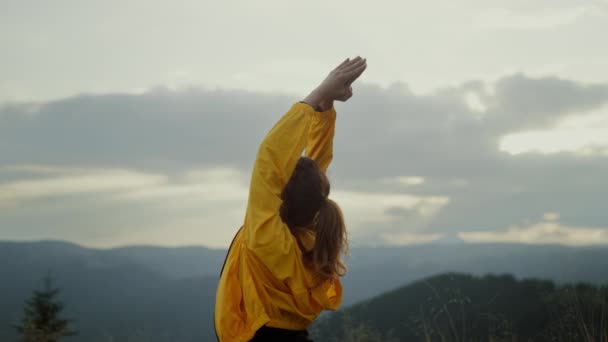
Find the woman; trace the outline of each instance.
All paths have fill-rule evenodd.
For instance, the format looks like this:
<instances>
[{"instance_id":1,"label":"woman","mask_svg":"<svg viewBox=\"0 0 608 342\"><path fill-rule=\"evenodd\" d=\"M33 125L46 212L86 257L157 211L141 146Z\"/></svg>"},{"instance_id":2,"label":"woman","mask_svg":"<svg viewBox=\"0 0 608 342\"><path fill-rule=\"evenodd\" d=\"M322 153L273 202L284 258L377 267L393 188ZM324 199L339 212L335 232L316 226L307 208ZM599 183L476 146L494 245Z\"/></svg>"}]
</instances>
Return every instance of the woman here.
<instances>
[{"instance_id":1,"label":"woman","mask_svg":"<svg viewBox=\"0 0 608 342\"><path fill-rule=\"evenodd\" d=\"M346 246L346 231L341 211L337 204L328 198L330 187L325 172L331 161L336 114L333 101L347 101L352 95L352 84L366 69L366 59L358 58L346 60L328 74L325 80L302 101L293 104L291 108L268 133L260 146L252 173L248 205L243 225L233 240L222 270L216 295L215 324L218 340L222 342L261 341L310 341L306 329L322 310L336 310L341 303L342 289L339 278L346 270L340 257ZM301 156L306 149L306 157Z\"/></svg>"}]
</instances>

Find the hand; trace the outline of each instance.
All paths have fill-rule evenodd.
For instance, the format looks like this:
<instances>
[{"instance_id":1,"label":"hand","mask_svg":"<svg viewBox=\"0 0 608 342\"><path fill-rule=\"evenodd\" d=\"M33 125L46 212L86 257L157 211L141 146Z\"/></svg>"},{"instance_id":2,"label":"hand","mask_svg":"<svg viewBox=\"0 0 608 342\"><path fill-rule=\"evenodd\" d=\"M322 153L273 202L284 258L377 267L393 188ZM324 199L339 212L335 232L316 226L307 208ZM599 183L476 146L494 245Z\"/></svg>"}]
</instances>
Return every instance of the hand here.
<instances>
[{"instance_id":1,"label":"hand","mask_svg":"<svg viewBox=\"0 0 608 342\"><path fill-rule=\"evenodd\" d=\"M344 102L348 100L352 95L352 83L363 73L367 66L365 59L359 56L352 60L347 59L333 70L329 74L323 82L316 89L325 100L336 100Z\"/></svg>"},{"instance_id":2,"label":"hand","mask_svg":"<svg viewBox=\"0 0 608 342\"><path fill-rule=\"evenodd\" d=\"M302 101L309 104L315 108L323 103L322 108L331 107L334 100L345 102L353 95L352 88L352 84L363 72L367 68L366 61L359 56L352 61L348 58L333 70L329 74L321 84Z\"/></svg>"}]
</instances>

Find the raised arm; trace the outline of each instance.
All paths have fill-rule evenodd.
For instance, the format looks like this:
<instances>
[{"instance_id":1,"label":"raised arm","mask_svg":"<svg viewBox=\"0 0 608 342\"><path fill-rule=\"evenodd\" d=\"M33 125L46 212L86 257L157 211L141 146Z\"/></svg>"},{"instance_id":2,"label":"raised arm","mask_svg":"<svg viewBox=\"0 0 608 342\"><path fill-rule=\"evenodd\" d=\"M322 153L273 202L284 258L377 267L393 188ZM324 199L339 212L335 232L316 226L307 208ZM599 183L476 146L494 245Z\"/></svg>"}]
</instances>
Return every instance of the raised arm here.
<instances>
[{"instance_id":1,"label":"raised arm","mask_svg":"<svg viewBox=\"0 0 608 342\"><path fill-rule=\"evenodd\" d=\"M248 216L253 213L257 218L260 214L269 215L274 215L280 205L280 195L305 147L307 142L307 137L314 109L307 104L299 102L292 105L290 109L273 127L265 137L259 147L253 170L250 187L248 210ZM256 227L259 223L255 220L250 222Z\"/></svg>"},{"instance_id":2,"label":"raised arm","mask_svg":"<svg viewBox=\"0 0 608 342\"><path fill-rule=\"evenodd\" d=\"M260 145L252 173L248 204L243 232L246 245L271 269L275 269L272 264L280 263L282 256L292 250L294 241L288 229L282 224L279 214L281 202L280 196L294 169L297 162L305 148L309 149L308 154L320 158L321 162L328 164L331 159L331 143L333 139L333 123L335 119L335 111L332 106L328 111L317 112L331 100L345 101L352 96L351 84L366 68L365 60L359 57L351 61L347 59L329 74L325 80L302 101L293 104L289 111L273 126Z\"/></svg>"},{"instance_id":3,"label":"raised arm","mask_svg":"<svg viewBox=\"0 0 608 342\"><path fill-rule=\"evenodd\" d=\"M321 107L322 112L316 112L313 116L310 128L308 134L308 139L306 149L306 156L316 161L322 170L326 172L333 157L333 140L335 132L336 111L332 104L327 107Z\"/></svg>"},{"instance_id":4,"label":"raised arm","mask_svg":"<svg viewBox=\"0 0 608 342\"><path fill-rule=\"evenodd\" d=\"M309 131L306 149L306 156L316 161L322 170L326 172L333 158L333 140L335 132L336 111L334 105L334 100L346 101L353 95L352 90L352 83L359 77L366 67L366 60L358 57L351 61L347 59L329 74L325 82L308 96L306 100L315 105L317 112L313 117L312 123ZM330 93L324 88L331 88L336 90L333 95L317 96L316 93Z\"/></svg>"}]
</instances>

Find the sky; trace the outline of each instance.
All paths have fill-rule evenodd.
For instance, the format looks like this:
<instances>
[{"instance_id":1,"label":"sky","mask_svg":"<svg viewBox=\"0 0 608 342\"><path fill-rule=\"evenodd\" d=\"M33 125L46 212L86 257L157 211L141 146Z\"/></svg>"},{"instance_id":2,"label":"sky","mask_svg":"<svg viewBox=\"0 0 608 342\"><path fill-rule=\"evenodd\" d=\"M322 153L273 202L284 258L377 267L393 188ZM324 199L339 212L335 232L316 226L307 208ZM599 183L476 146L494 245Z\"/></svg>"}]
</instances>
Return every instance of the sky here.
<instances>
[{"instance_id":1,"label":"sky","mask_svg":"<svg viewBox=\"0 0 608 342\"><path fill-rule=\"evenodd\" d=\"M608 44L602 43L608 28L608 1L376 1L98 1L0 1L0 240L63 239L95 248L136 244L227 246L243 220L251 170L257 147L267 130L297 101L302 99L343 59L360 55L367 58L368 69L353 86L354 96L347 103L335 103L338 114L334 161L328 172L334 198L344 209L352 245L401 245L460 240L470 244L493 242L586 246L608 244L608 216L606 203L608 164Z\"/></svg>"}]
</instances>

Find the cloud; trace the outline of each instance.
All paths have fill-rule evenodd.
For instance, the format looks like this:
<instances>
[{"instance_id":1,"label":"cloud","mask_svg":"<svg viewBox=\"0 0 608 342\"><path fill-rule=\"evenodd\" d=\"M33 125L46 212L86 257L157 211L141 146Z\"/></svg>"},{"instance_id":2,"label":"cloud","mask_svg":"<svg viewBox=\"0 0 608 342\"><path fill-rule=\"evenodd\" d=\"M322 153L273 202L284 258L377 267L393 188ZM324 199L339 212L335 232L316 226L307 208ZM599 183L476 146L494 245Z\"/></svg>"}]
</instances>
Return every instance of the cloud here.
<instances>
[{"instance_id":1,"label":"cloud","mask_svg":"<svg viewBox=\"0 0 608 342\"><path fill-rule=\"evenodd\" d=\"M85 169L73 167L65 167L49 165L33 164L15 164L13 165L4 165L0 166L0 173L6 174L7 173L30 174L55 174L76 173L83 172Z\"/></svg>"},{"instance_id":2,"label":"cloud","mask_svg":"<svg viewBox=\"0 0 608 342\"><path fill-rule=\"evenodd\" d=\"M179 169L208 165L247 169L251 167L257 144L274 122L297 98L285 95L260 94L235 90L192 88L178 91L156 88L142 94L86 95L40 104L36 115L26 114L29 104L6 107L0 110L0 164L75 164L87 166L125 165L129 167ZM502 156L496 142L503 136L532 128L549 129L565 117L596 109L608 101L608 85L587 85L554 77L532 78L518 74L502 78L490 85L475 81L425 95L414 95L405 87L396 85L385 89L371 84L358 85L358 96L346 104L337 104L339 110L349 114L341 117L336 138L336 164L348 164L347 173L375 177L386 175L394 177L410 174L425 178L436 172L438 160L454 165L460 161L489 163ZM473 93L487 108L481 120L464 98ZM350 167L363 152L368 162ZM369 139L360 139L372 132L382 132ZM416 163L407 163L401 158L409 158Z\"/></svg>"},{"instance_id":3,"label":"cloud","mask_svg":"<svg viewBox=\"0 0 608 342\"><path fill-rule=\"evenodd\" d=\"M176 175L146 172L124 169L108 169L31 166L14 165L3 170L40 171L42 175L22 174L20 180L0 184L0 223L3 227L3 235L15 238L50 238L77 241L89 246L106 247L131 243L172 245L187 244L201 244L217 247L224 246L230 242L244 215L248 188L240 171L227 168L191 169Z\"/></svg>"},{"instance_id":4,"label":"cloud","mask_svg":"<svg viewBox=\"0 0 608 342\"><path fill-rule=\"evenodd\" d=\"M562 119L569 115L580 115L599 108L608 102L608 85L602 84L585 85L569 80L548 76L536 78L529 78L521 74L517 74L510 77L505 77L497 81L494 85L494 96L486 96L482 98L487 102L492 114L488 115L486 126L503 134L526 129L543 128L551 128Z\"/></svg>"},{"instance_id":5,"label":"cloud","mask_svg":"<svg viewBox=\"0 0 608 342\"><path fill-rule=\"evenodd\" d=\"M114 197L117 200L144 201L160 201L167 202L168 205L175 205L175 203L180 203L192 206L200 206L208 202L242 202L246 201L248 192L248 187L243 180L244 178L238 170L223 168L218 169L187 171L185 177L186 181L177 183L173 183L165 182L161 184L152 184L152 186L133 189L128 191L124 191Z\"/></svg>"},{"instance_id":6,"label":"cloud","mask_svg":"<svg viewBox=\"0 0 608 342\"><path fill-rule=\"evenodd\" d=\"M161 175L148 174L127 170L96 170L83 174L64 176L47 177L40 179L31 179L16 181L5 183L0 183L0 205L8 205L13 206L21 202L31 200L76 194L92 193L141 188L161 183L165 181L165 177Z\"/></svg>"},{"instance_id":7,"label":"cloud","mask_svg":"<svg viewBox=\"0 0 608 342\"><path fill-rule=\"evenodd\" d=\"M502 137L500 143L500 149L513 154L527 153L531 152L542 153L558 153L564 151L569 151L581 154L585 154L608 155L608 109L605 105L601 109L583 116L579 115L572 117L566 117L553 128L535 131L525 131L508 134Z\"/></svg>"},{"instance_id":8,"label":"cloud","mask_svg":"<svg viewBox=\"0 0 608 342\"><path fill-rule=\"evenodd\" d=\"M395 194L376 192L335 191L329 196L336 200L343 210L350 230L354 236L368 235L370 230L377 234L383 231L394 231L395 229L413 231L419 230L425 227L442 208L449 203L449 198L438 196L417 196L404 193Z\"/></svg>"},{"instance_id":9,"label":"cloud","mask_svg":"<svg viewBox=\"0 0 608 342\"><path fill-rule=\"evenodd\" d=\"M385 243L392 245L408 245L428 243L442 238L445 234L435 233L426 234L422 233L409 233L382 233L381 236Z\"/></svg>"},{"instance_id":10,"label":"cloud","mask_svg":"<svg viewBox=\"0 0 608 342\"><path fill-rule=\"evenodd\" d=\"M560 216L559 213L548 212L543 215L544 220L549 221L556 221L558 220Z\"/></svg>"},{"instance_id":11,"label":"cloud","mask_svg":"<svg viewBox=\"0 0 608 342\"><path fill-rule=\"evenodd\" d=\"M587 84L555 77L532 78L519 73L489 83L475 80L424 94L413 94L405 84L396 83L386 88L364 82L356 86L357 95L346 104L337 103L338 117L333 164L329 170L333 196L343 208L354 237L363 241L385 241L382 236L409 234L445 234L477 231L500 232L525 218L556 211L570 229L605 226L603 202L608 186L604 179L608 171L608 160L597 147L583 156L564 145L551 154L525 153L514 155L501 151L501 138L532 130L579 129L583 126L603 130L599 116L608 100L608 84ZM137 94L82 95L36 105L36 112L28 102L0 108L0 195L4 203L22 203L2 211L0 222L9 236L34 236L47 233L93 241L103 238L91 236L94 228L113 234L115 242L140 236L165 236L160 232L170 226L185 233L200 224L197 241L218 246L229 242L244 213L249 176L258 144L270 127L298 98L288 95L219 89L191 88L176 89L156 88ZM543 141L528 141L527 152L543 145ZM83 224L89 227L86 234L78 231ZM473 96L479 103L477 108L470 103ZM87 201L76 200L87 195Z\"/></svg>"},{"instance_id":12,"label":"cloud","mask_svg":"<svg viewBox=\"0 0 608 342\"><path fill-rule=\"evenodd\" d=\"M426 180L422 177L414 176L401 176L396 178L396 181L401 184L406 185L419 185L424 183L425 181Z\"/></svg>"},{"instance_id":13,"label":"cloud","mask_svg":"<svg viewBox=\"0 0 608 342\"><path fill-rule=\"evenodd\" d=\"M608 227L597 228L572 226L565 226L556 221L557 218L549 217L549 220L531 225L522 227L518 226L511 226L505 231L487 231L461 232L457 235L466 242L473 243L514 243L537 244L558 244L572 246L599 245L608 244Z\"/></svg>"}]
</instances>

